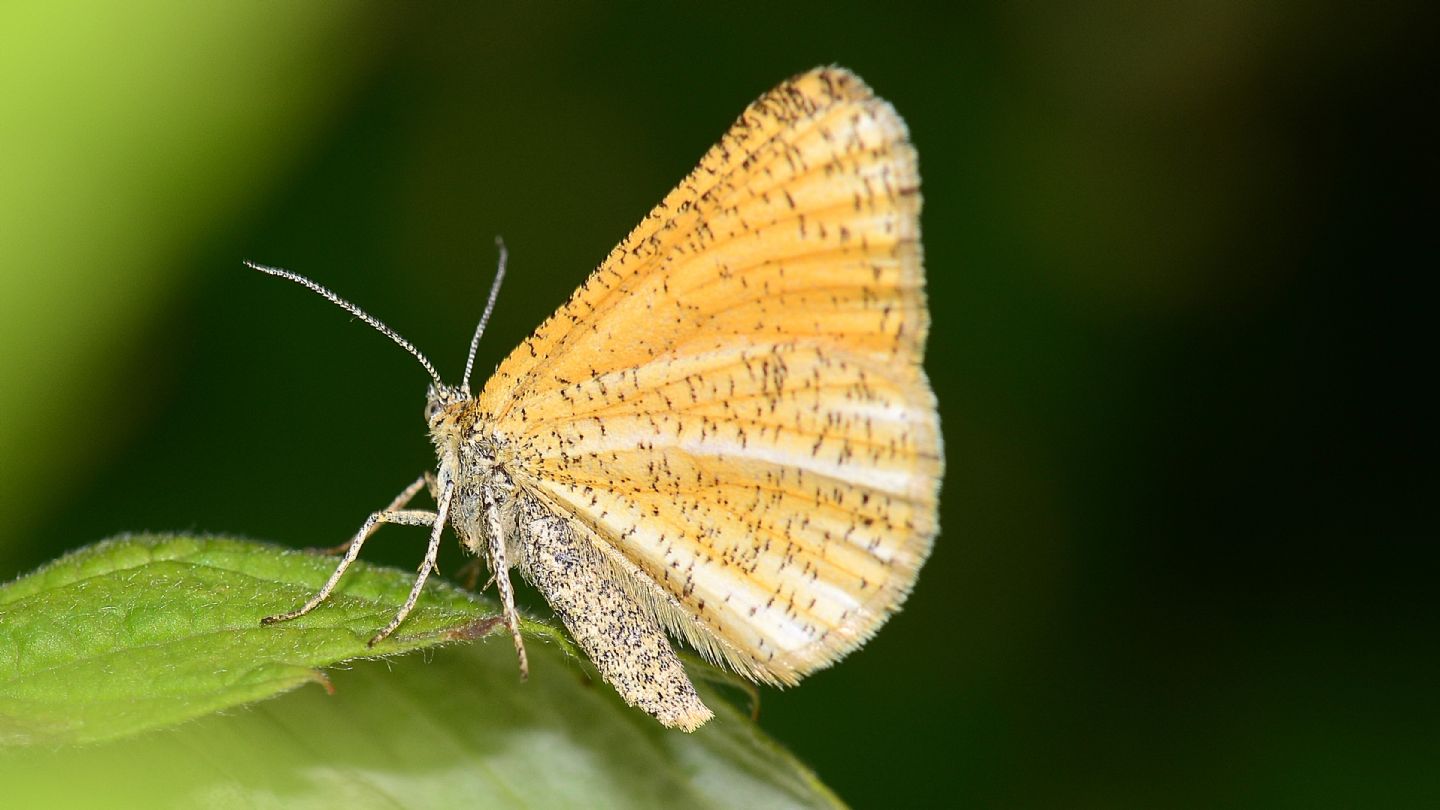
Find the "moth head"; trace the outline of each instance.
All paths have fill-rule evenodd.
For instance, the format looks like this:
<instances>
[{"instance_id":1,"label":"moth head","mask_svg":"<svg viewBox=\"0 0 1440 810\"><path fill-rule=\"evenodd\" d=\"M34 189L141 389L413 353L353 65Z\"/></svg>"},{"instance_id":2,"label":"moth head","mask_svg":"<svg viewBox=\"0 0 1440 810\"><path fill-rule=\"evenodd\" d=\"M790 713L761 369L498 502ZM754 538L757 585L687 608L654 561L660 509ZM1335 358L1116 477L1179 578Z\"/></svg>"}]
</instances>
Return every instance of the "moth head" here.
<instances>
[{"instance_id":1,"label":"moth head","mask_svg":"<svg viewBox=\"0 0 1440 810\"><path fill-rule=\"evenodd\" d=\"M458 406L469 398L468 392L462 389L448 386L432 384L427 391L427 399L424 413L427 424L432 434L443 430L447 423L453 423L461 410Z\"/></svg>"}]
</instances>

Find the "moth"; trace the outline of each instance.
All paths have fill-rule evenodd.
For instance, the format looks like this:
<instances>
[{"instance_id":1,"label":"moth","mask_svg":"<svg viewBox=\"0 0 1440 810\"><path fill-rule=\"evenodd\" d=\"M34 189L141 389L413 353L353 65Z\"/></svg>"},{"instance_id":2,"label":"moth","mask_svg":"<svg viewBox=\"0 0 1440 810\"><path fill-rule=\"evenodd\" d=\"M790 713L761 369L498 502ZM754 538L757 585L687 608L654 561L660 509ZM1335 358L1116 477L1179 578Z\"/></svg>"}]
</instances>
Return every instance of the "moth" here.
<instances>
[{"instance_id":1,"label":"moth","mask_svg":"<svg viewBox=\"0 0 1440 810\"><path fill-rule=\"evenodd\" d=\"M509 574L514 568L538 589L604 679L628 702L670 727L693 731L712 717L682 667L671 638L753 681L789 686L860 647L905 601L934 542L944 454L935 398L922 365L929 322L920 242L918 161L901 117L856 76L843 68L825 66L791 78L752 103L692 172L608 256L567 302L504 360L476 395L469 386L477 348L504 274L504 252L459 385L446 385L428 359L400 335L332 291L296 273L249 263L252 268L300 283L364 320L415 357L431 378L424 412L438 464L363 523L329 580L307 603L264 624L301 617L323 603L380 524L427 527L430 542L409 597L371 644L396 630L413 608L432 569L445 525L489 565L522 674L529 671ZM406 507L423 488L435 498L434 511Z\"/></svg>"}]
</instances>

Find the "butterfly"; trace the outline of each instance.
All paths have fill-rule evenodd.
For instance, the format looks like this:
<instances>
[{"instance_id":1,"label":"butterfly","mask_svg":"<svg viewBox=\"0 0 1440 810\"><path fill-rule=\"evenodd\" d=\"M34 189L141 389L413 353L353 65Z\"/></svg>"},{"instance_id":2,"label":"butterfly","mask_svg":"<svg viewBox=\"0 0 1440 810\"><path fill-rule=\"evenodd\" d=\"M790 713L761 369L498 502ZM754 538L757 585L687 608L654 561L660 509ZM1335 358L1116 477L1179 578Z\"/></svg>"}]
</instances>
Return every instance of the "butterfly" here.
<instances>
[{"instance_id":1,"label":"butterfly","mask_svg":"<svg viewBox=\"0 0 1440 810\"><path fill-rule=\"evenodd\" d=\"M795 76L753 102L692 172L608 256L562 307L504 360L476 395L469 389L475 354L504 274L504 253L459 386L446 385L427 358L390 328L307 277L250 263L253 268L301 283L366 321L416 357L432 378L424 414L439 463L363 524L329 581L304 606L263 620L268 625L309 613L327 598L375 528L384 523L427 527L430 541L410 597L371 644L394 632L413 608L432 569L445 525L489 565L523 676L528 669L509 573L514 568L540 592L602 676L624 699L668 726L692 731L712 717L685 672L670 639L682 640L710 661L757 682L789 686L862 646L905 601L934 543L943 455L936 401L922 364L929 323L919 228L921 203L917 159L902 118L858 77L841 67L823 67ZM434 511L405 508L423 488L436 500Z\"/></svg>"}]
</instances>

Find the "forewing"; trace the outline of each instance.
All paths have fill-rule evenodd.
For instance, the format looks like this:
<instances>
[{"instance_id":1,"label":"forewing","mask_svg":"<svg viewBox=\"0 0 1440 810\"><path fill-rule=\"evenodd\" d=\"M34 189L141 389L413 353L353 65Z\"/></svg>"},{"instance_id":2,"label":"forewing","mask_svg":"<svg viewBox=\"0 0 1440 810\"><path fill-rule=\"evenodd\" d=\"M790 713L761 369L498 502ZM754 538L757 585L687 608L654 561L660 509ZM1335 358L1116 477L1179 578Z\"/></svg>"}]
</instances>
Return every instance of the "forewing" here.
<instances>
[{"instance_id":1,"label":"forewing","mask_svg":"<svg viewBox=\"0 0 1440 810\"><path fill-rule=\"evenodd\" d=\"M594 539L670 627L708 655L760 680L789 683L859 647L904 600L933 542L942 462L936 403L921 365L928 324L919 241L919 177L905 126L894 110L851 73L830 67L795 77L752 104L694 171L616 248L569 301L503 363L480 396L504 449L502 462L520 484Z\"/></svg>"}]
</instances>

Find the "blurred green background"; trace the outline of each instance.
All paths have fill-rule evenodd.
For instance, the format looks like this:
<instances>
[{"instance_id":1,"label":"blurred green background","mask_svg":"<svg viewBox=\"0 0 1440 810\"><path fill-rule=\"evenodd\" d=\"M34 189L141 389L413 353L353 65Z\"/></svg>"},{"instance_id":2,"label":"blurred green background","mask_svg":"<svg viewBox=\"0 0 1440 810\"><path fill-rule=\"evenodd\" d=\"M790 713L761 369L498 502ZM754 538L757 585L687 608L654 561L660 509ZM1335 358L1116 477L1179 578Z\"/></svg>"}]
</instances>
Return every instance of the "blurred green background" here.
<instances>
[{"instance_id":1,"label":"blurred green background","mask_svg":"<svg viewBox=\"0 0 1440 810\"><path fill-rule=\"evenodd\" d=\"M1433 136L1417 124L1434 101L1424 29L1406 4L1381 4L1339 16L1310 4L1235 2L927 5L858 3L665 6L357 3L79 4L22 1L0 5L0 571L6 579L71 549L126 530L202 530L306 545L337 543L433 460L420 420L426 377L404 353L307 293L240 267L245 257L307 273L384 318L456 378L504 235L512 271L477 365L487 370L531 330L690 167L751 99L787 76L825 62L852 67L907 118L922 160L926 256L935 321L928 364L941 404L948 459L941 537L908 607L865 650L789 692L766 692L760 721L854 805L995 807L1434 806L1440 799L1435 602L1435 446L1426 433L1436 402L1412 386L1433 375L1430 298L1397 294L1395 278L1433 272ZM366 548L369 559L413 567L423 539L398 528ZM451 543L441 565L452 572L462 559Z\"/></svg>"}]
</instances>

